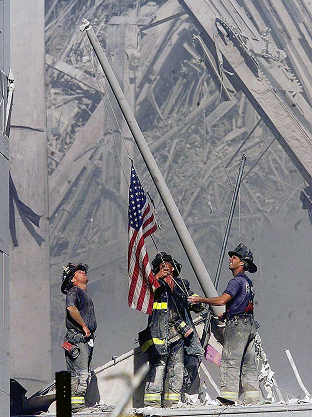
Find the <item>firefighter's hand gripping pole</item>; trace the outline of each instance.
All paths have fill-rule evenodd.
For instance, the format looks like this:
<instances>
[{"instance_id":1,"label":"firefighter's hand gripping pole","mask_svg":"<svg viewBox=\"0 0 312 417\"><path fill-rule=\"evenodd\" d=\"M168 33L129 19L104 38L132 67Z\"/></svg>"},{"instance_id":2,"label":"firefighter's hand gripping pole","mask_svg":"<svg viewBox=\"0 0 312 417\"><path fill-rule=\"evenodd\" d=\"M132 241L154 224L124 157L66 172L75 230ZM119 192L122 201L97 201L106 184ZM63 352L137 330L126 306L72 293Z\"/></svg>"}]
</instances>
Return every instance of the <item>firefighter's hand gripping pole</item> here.
<instances>
[{"instance_id":1,"label":"firefighter's hand gripping pole","mask_svg":"<svg viewBox=\"0 0 312 417\"><path fill-rule=\"evenodd\" d=\"M110 65L106 57L90 23L84 19L81 27L81 31L85 30L96 55L104 72L117 101L140 152L163 202L179 238L196 276L206 297L214 297L218 295L202 260L181 216L162 175L156 163L141 131L130 107L122 91ZM220 315L224 311L224 307L213 307L214 313Z\"/></svg>"}]
</instances>

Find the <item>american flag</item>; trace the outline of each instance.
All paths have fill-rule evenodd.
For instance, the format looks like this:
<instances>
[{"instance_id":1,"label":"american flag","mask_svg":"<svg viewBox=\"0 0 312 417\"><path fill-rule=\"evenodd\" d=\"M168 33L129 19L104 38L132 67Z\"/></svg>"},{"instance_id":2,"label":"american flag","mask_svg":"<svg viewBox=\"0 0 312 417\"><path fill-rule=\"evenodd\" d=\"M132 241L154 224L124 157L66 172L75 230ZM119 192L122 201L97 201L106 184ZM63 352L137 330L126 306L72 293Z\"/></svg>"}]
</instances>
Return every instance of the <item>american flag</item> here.
<instances>
[{"instance_id":1,"label":"american flag","mask_svg":"<svg viewBox=\"0 0 312 417\"><path fill-rule=\"evenodd\" d=\"M148 202L145 194L135 170L132 164L131 171L131 178L129 191L128 230L129 247L128 250L128 266L129 288L128 302L130 307L151 315L154 300L153 293L156 288L160 285L155 278L151 269L145 243L145 238L155 232L157 227L153 212Z\"/></svg>"}]
</instances>

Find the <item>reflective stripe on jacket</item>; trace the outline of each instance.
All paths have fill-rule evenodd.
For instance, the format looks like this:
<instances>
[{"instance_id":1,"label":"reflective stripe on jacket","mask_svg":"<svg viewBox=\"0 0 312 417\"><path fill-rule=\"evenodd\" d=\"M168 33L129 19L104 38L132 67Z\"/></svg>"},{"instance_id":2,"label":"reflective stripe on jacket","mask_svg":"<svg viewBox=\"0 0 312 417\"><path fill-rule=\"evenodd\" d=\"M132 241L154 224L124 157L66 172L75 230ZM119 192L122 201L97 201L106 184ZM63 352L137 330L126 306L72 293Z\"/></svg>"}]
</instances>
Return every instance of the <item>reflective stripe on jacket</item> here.
<instances>
[{"instance_id":1,"label":"reflective stripe on jacket","mask_svg":"<svg viewBox=\"0 0 312 417\"><path fill-rule=\"evenodd\" d=\"M186 348L188 354L199 356L203 356L204 352L202 348L189 311L189 304L187 301L187 296L195 294L190 289L189 282L178 277L179 278L175 278L175 284L173 292L171 291L169 287L164 281L160 280L159 281L161 285L154 293L154 299L153 310L148 322L148 328L143 332L146 332L145 339L140 340L141 348L145 353L152 345L159 355L166 355L168 350L169 338L169 325L170 309L178 310L178 314L182 320L194 329L190 342Z\"/></svg>"}]
</instances>

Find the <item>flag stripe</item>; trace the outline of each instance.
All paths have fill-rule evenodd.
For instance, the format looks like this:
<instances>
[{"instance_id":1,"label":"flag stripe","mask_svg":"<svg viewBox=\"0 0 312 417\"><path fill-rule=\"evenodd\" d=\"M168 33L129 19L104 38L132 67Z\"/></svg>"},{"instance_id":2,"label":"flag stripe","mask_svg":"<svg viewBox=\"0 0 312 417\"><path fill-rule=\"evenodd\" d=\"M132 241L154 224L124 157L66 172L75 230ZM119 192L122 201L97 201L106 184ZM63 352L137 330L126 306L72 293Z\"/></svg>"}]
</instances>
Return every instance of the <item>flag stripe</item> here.
<instances>
[{"instance_id":1,"label":"flag stripe","mask_svg":"<svg viewBox=\"0 0 312 417\"><path fill-rule=\"evenodd\" d=\"M145 244L145 239L156 231L157 227L153 211L148 203L143 189L133 166L131 167L131 178L129 192L129 218L128 239L129 243L128 250L128 265L129 287L128 303L130 307L151 315L153 302L153 292L159 285L152 272Z\"/></svg>"}]
</instances>

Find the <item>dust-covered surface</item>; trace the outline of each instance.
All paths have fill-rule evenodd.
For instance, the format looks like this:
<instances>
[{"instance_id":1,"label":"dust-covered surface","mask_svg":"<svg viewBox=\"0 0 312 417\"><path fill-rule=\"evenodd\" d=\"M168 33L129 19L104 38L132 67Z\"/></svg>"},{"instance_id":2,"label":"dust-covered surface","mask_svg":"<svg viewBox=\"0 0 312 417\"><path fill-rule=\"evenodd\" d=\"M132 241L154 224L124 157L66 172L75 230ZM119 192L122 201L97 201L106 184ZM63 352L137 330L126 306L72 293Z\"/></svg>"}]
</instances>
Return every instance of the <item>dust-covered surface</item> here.
<instances>
[{"instance_id":1,"label":"dust-covered surface","mask_svg":"<svg viewBox=\"0 0 312 417\"><path fill-rule=\"evenodd\" d=\"M311 404L281 405L275 404L273 405L249 406L236 406L232 407L212 406L188 406L180 408L178 407L171 409L160 409L149 407L141 409L130 409L125 411L122 415L126 417L130 417L143 416L145 417L160 416L158 417L167 416L173 417L178 416L195 416L199 415L204 416L219 416L221 415L230 416L234 415L248 417L258 416L260 412L262 417L271 416L274 412L283 417L289 417L295 415L299 417L306 417L310 415L312 409ZM104 406L96 406L80 412L75 413L75 416L94 417L109 415L110 412ZM49 417L56 417L56 413L50 410L49 412L40 414ZM27 417L31 417L29 413Z\"/></svg>"}]
</instances>

